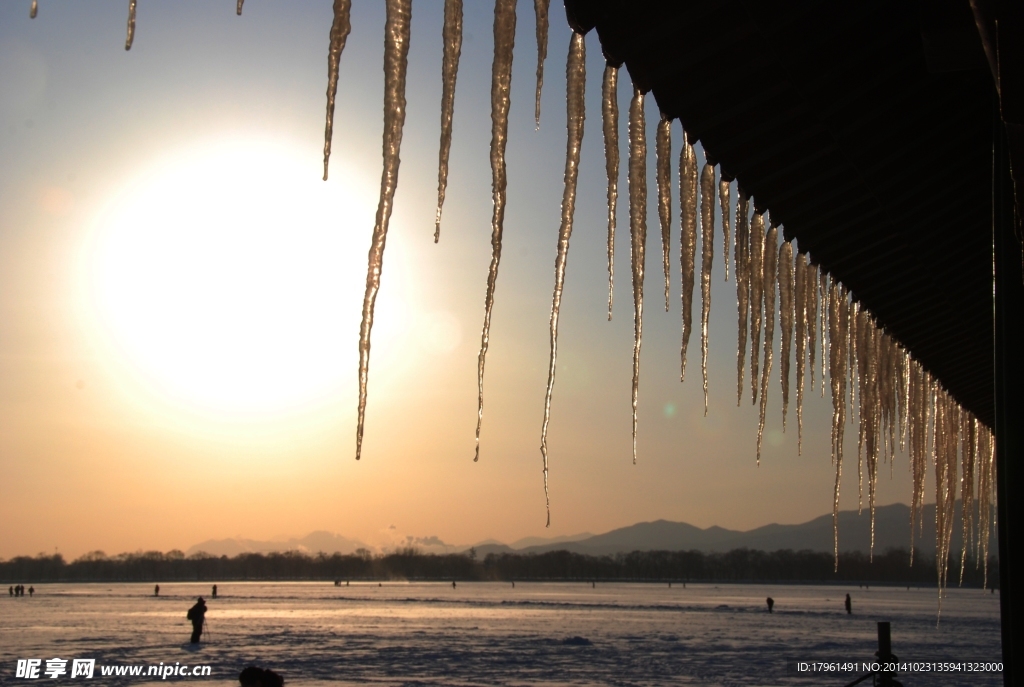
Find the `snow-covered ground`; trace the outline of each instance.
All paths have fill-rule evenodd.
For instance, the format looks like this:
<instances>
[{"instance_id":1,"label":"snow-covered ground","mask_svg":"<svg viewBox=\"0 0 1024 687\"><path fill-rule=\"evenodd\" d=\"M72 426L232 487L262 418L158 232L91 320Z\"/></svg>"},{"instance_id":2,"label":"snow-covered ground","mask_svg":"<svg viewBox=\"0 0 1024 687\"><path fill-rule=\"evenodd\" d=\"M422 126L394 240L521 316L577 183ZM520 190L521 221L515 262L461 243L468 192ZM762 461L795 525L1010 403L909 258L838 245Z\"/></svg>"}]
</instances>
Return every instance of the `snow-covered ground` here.
<instances>
[{"instance_id":1,"label":"snow-covered ground","mask_svg":"<svg viewBox=\"0 0 1024 687\"><path fill-rule=\"evenodd\" d=\"M347 684L416 685L648 685L671 684L732 685L846 685L861 672L798 673L796 662L871 661L877 648L876 620L891 620L893 650L900 660L1000 662L998 596L978 590L951 589L943 603L941 622L936 626L936 591L931 589L833 587L829 586L704 585L551 583L458 583L359 583L335 588L332 583L224 583L219 584L219 599L209 599L210 584L162 584L159 598L149 584L36 585L35 598L0 597L0 684L86 684L84 677L17 679L16 659L69 659L82 658L97 660L93 685L150 685L162 682L150 677L101 677L100 666L155 665L210 665L211 677L168 677L167 681L215 686L235 684L238 671L252 663L279 671L289 685ZM1001 685L1001 674L929 673L900 674L903 685ZM190 647L185 612L199 594L208 599L208 632L199 648ZM848 591L853 599L853 616L846 615L842 603ZM765 598L775 598L775 614L766 613Z\"/></svg>"}]
</instances>

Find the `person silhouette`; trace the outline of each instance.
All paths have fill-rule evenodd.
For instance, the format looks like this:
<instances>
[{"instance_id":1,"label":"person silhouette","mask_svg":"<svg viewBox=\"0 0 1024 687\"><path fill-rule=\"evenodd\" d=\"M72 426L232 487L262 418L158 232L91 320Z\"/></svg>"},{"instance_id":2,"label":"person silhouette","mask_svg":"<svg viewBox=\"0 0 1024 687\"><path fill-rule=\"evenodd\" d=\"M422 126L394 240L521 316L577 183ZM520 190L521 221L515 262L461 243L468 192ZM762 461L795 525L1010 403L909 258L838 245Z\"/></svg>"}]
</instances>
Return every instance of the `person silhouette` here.
<instances>
[{"instance_id":1,"label":"person silhouette","mask_svg":"<svg viewBox=\"0 0 1024 687\"><path fill-rule=\"evenodd\" d=\"M775 600L771 597L767 597L766 601L769 613L773 613L774 601Z\"/></svg>"},{"instance_id":2,"label":"person silhouette","mask_svg":"<svg viewBox=\"0 0 1024 687\"><path fill-rule=\"evenodd\" d=\"M212 587L212 598L217 598L217 586L215 583Z\"/></svg>"},{"instance_id":3,"label":"person silhouette","mask_svg":"<svg viewBox=\"0 0 1024 687\"><path fill-rule=\"evenodd\" d=\"M452 584L452 588L455 589L456 589L456 583L453 579Z\"/></svg>"},{"instance_id":4,"label":"person silhouette","mask_svg":"<svg viewBox=\"0 0 1024 687\"><path fill-rule=\"evenodd\" d=\"M34 594L34 587L30 586L28 592L29 590L29 595L31 598Z\"/></svg>"},{"instance_id":5,"label":"person silhouette","mask_svg":"<svg viewBox=\"0 0 1024 687\"><path fill-rule=\"evenodd\" d=\"M848 615L852 615L852 608L851 597L847 592L845 599L845 608Z\"/></svg>"},{"instance_id":6,"label":"person silhouette","mask_svg":"<svg viewBox=\"0 0 1024 687\"><path fill-rule=\"evenodd\" d=\"M187 619L192 622L193 631L189 642L193 644L199 643L201 635L203 631L203 626L207 609L204 599L200 596L196 603L187 611Z\"/></svg>"},{"instance_id":7,"label":"person silhouette","mask_svg":"<svg viewBox=\"0 0 1024 687\"><path fill-rule=\"evenodd\" d=\"M159 596L160 588L161 587L157 584L154 588L154 596Z\"/></svg>"},{"instance_id":8,"label":"person silhouette","mask_svg":"<svg viewBox=\"0 0 1024 687\"><path fill-rule=\"evenodd\" d=\"M241 671L238 677L241 687L283 687L284 681L280 675L269 669L262 669L255 666L250 666Z\"/></svg>"}]
</instances>

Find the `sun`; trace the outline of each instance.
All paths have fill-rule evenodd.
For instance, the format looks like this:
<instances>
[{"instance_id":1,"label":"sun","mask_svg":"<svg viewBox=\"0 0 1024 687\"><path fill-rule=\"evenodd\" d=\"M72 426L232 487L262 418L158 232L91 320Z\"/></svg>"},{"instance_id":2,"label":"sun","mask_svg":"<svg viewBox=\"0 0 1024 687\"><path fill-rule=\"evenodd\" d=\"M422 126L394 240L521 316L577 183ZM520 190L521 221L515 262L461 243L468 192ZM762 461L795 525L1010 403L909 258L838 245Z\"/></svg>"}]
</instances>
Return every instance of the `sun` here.
<instances>
[{"instance_id":1,"label":"sun","mask_svg":"<svg viewBox=\"0 0 1024 687\"><path fill-rule=\"evenodd\" d=\"M373 208L370 194L351 178L325 184L316 177L314 164L287 145L263 140L240 140L196 146L155 163L128 182L98 217L85 261L86 297L91 320L117 363L161 395L205 411L243 415L288 410L325 396L354 377L356 342Z\"/></svg>"}]
</instances>

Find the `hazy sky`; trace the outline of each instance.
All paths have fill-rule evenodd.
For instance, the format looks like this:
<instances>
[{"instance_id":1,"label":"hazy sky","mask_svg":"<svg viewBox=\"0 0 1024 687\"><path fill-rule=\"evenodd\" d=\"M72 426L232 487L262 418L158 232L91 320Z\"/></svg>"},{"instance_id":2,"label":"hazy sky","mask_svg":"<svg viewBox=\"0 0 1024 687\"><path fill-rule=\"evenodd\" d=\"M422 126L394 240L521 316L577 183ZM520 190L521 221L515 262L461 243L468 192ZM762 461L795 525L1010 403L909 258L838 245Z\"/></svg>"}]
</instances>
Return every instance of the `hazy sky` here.
<instances>
[{"instance_id":1,"label":"hazy sky","mask_svg":"<svg viewBox=\"0 0 1024 687\"><path fill-rule=\"evenodd\" d=\"M595 34L588 37L587 123L561 324L559 363L549 438L552 525L546 530L539 441L547 367L548 327L565 149L565 64L569 33L560 3L553 3L541 129L533 131L535 51L533 7L520 1L508 147L508 208L487 365L481 459L473 464L477 355L490 246L489 93L493 9L485 2L467 2L448 190L440 244L433 240L440 105L442 0L414 2L402 164L377 307L363 460L354 461L358 314L381 169L383 1L354 0L351 32L341 63L330 182L320 181L331 1L284 3L249 0L240 19L231 2L140 3L134 47L124 51L126 1L41 2L37 20L28 19L29 0L0 2L0 505L0 557L58 551L71 558L90 550L183 549L208 538L298 536L320 528L382 546L396 533L457 543L594 532L659 518L735 528L804 521L831 510L833 472L829 451L830 400L808 395L802 456L797 455L794 407L784 435L776 362L762 464L755 466L756 406L735 407L736 301L734 281L723 282L721 234L716 235L710 343L710 411L704 417L699 336L691 338L685 384L679 382L678 188L674 189L671 311L664 313L657 204L651 196L637 466L631 463L630 379L633 332L625 164L629 77L619 75L622 151L614 320L606 322L605 185L600 109L602 58ZM879 503L910 500L907 459L898 455L893 474L881 469ZM847 458L842 507L857 507L857 465ZM653 193L655 101L648 98L649 187ZM674 124L673 184L681 134ZM856 454L855 431L848 431L847 456Z\"/></svg>"}]
</instances>

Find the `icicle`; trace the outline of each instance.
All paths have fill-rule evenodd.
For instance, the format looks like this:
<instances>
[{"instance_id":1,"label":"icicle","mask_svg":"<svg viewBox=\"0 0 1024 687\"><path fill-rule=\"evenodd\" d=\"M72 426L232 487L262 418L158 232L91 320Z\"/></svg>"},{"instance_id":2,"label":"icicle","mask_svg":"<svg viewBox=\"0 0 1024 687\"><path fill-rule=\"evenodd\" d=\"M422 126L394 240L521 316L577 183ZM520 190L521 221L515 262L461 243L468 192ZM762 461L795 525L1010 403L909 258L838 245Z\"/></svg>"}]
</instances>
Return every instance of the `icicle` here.
<instances>
[{"instance_id":1,"label":"icicle","mask_svg":"<svg viewBox=\"0 0 1024 687\"><path fill-rule=\"evenodd\" d=\"M935 383L934 390L935 423L934 428L934 458L936 474L936 563L938 580L939 612L941 616L941 602L944 595L947 581L949 552L950 548L956 493L956 473L959 420L957 409L951 397Z\"/></svg>"},{"instance_id":2,"label":"icicle","mask_svg":"<svg viewBox=\"0 0 1024 687\"><path fill-rule=\"evenodd\" d=\"M751 299L750 305L751 377L752 404L758 400L760 341L762 325L762 308L764 300L764 249L765 233L763 215L755 210L751 223L749 242L750 249L749 254L749 276Z\"/></svg>"},{"instance_id":3,"label":"icicle","mask_svg":"<svg viewBox=\"0 0 1024 687\"><path fill-rule=\"evenodd\" d=\"M492 132L490 150L493 207L491 244L492 254L488 274L485 298L485 313L481 336L481 346L478 356L478 413L475 440L475 451L474 462L478 461L483 410L483 383L486 355L489 345L489 331L501 253L507 182L505 160L510 99L510 90L516 19L516 0L496 0L494 14L494 54L492 66L491 99Z\"/></svg>"},{"instance_id":4,"label":"icicle","mask_svg":"<svg viewBox=\"0 0 1024 687\"><path fill-rule=\"evenodd\" d=\"M973 504L974 472L976 457L977 444L976 421L970 413L964 412L962 416L962 424L960 429L962 440L961 486L960 492L961 510L961 531L962 545L959 583L962 587L967 557L971 548L970 543L973 532Z\"/></svg>"},{"instance_id":5,"label":"icicle","mask_svg":"<svg viewBox=\"0 0 1024 687\"><path fill-rule=\"evenodd\" d=\"M737 379L737 407L741 403L744 373L745 354L748 334L749 296L750 248L749 241L748 202L746 194L738 187L735 224L736 228L734 252L735 260L735 277L737 292L738 316Z\"/></svg>"},{"instance_id":6,"label":"icicle","mask_svg":"<svg viewBox=\"0 0 1024 687\"><path fill-rule=\"evenodd\" d=\"M544 485L547 514L547 526L550 526L550 504L548 484L548 464L547 435L556 367L559 310L562 295L568 250L572 231L580 151L584 130L585 108L584 104L585 82L585 40L583 35L574 32L571 39L567 63L567 145L561 218L555 265L555 281L550 319L550 357L540 446L543 462Z\"/></svg>"},{"instance_id":7,"label":"icicle","mask_svg":"<svg viewBox=\"0 0 1024 687\"><path fill-rule=\"evenodd\" d=\"M686 357L688 344L692 330L692 308L695 272L697 225L698 177L696 156L693 148L684 132L680 160L680 173L681 227L680 242L682 321L681 354L681 365L680 382L685 380Z\"/></svg>"},{"instance_id":8,"label":"icicle","mask_svg":"<svg viewBox=\"0 0 1024 687\"><path fill-rule=\"evenodd\" d=\"M617 67L607 63L604 72L602 95L602 108L607 180L608 222L607 252L608 260L608 322L612 319L614 275L614 247L616 223L617 187L619 171L618 109L617 96Z\"/></svg>"},{"instance_id":9,"label":"icicle","mask_svg":"<svg viewBox=\"0 0 1024 687\"><path fill-rule=\"evenodd\" d=\"M816 353L818 306L818 290L819 272L817 266L813 265L809 258L806 272L805 295L807 319L808 364L812 392L814 387L814 366ZM824 366L821 373L824 375Z\"/></svg>"},{"instance_id":10,"label":"icicle","mask_svg":"<svg viewBox=\"0 0 1024 687\"><path fill-rule=\"evenodd\" d=\"M324 154L324 173L323 180L327 180L333 132L333 120L339 72L340 59L351 27L350 22L350 12L351 0L334 0L333 7L333 21L330 33L330 43L328 59L328 78Z\"/></svg>"},{"instance_id":11,"label":"icicle","mask_svg":"<svg viewBox=\"0 0 1024 687\"><path fill-rule=\"evenodd\" d=\"M449 163L455 91L459 62L461 54L463 10L463 0L445 0L444 13L444 23L442 35L443 49L441 115L441 125L438 180L438 201L436 210L434 242L438 243L440 234L442 209L445 198Z\"/></svg>"},{"instance_id":12,"label":"icicle","mask_svg":"<svg viewBox=\"0 0 1024 687\"><path fill-rule=\"evenodd\" d=\"M760 461L763 432L765 424L769 383L773 357L776 286L779 254L776 249L777 243L777 228L773 226L769 229L764 248L763 260L764 308L764 339L763 364L761 372L760 401L760 409L757 439L757 465Z\"/></svg>"},{"instance_id":13,"label":"icicle","mask_svg":"<svg viewBox=\"0 0 1024 687\"><path fill-rule=\"evenodd\" d=\"M897 452L898 440L900 429L900 405L902 397L902 391L900 385L902 356L899 345L893 337L886 333L886 341L888 349L888 382L890 399L889 422L889 445L890 477L892 478L894 470L895 456Z\"/></svg>"},{"instance_id":14,"label":"icicle","mask_svg":"<svg viewBox=\"0 0 1024 687\"><path fill-rule=\"evenodd\" d=\"M411 0L387 0L386 11L384 72L385 76L384 101L383 168L379 201L369 254L368 269L362 312L359 346L359 390L356 459L360 460L365 416L371 335L375 301L380 284L384 252L395 190L397 186L406 103L405 96L407 58L409 45L411 10Z\"/></svg>"},{"instance_id":15,"label":"icicle","mask_svg":"<svg viewBox=\"0 0 1024 687\"><path fill-rule=\"evenodd\" d=\"M729 280L729 250L732 239L730 219L730 187L731 181L722 174L719 181L719 198L722 217L724 243L723 244L724 278L726 282Z\"/></svg>"},{"instance_id":16,"label":"icicle","mask_svg":"<svg viewBox=\"0 0 1024 687\"><path fill-rule=\"evenodd\" d=\"M842 472L844 431L846 419L846 389L849 342L849 310L846 291L842 286L833 281L829 291L828 307L829 333L829 368L833 402L832 451L836 474L834 490L833 509L834 555L836 570L838 567L838 512Z\"/></svg>"},{"instance_id":17,"label":"icicle","mask_svg":"<svg viewBox=\"0 0 1024 687\"><path fill-rule=\"evenodd\" d=\"M127 23L127 33L125 45L125 50L127 51L131 49L133 42L135 30L136 14L136 0L129 0L129 11Z\"/></svg>"},{"instance_id":18,"label":"icicle","mask_svg":"<svg viewBox=\"0 0 1024 687\"><path fill-rule=\"evenodd\" d=\"M936 558L938 602L940 616L944 584L946 553L943 546L945 541L944 531L946 518L945 507L945 500L943 492L946 481L944 471L946 464L944 453L944 443L945 435L943 426L945 418L942 400L938 393L937 387L933 384L932 393L934 411L933 438L933 462L935 469L935 496Z\"/></svg>"},{"instance_id":19,"label":"icicle","mask_svg":"<svg viewBox=\"0 0 1024 687\"><path fill-rule=\"evenodd\" d=\"M662 240L663 256L664 286L665 312L669 312L670 278L670 241L671 207L671 121L662 112L656 135L657 179L659 202L659 216Z\"/></svg>"},{"instance_id":20,"label":"icicle","mask_svg":"<svg viewBox=\"0 0 1024 687\"><path fill-rule=\"evenodd\" d=\"M824 399L825 385L825 373L827 362L830 358L830 340L828 336L828 324L826 320L830 315L831 290L829 287L830 277L824 269L819 269L819 309L821 314L820 337L821 368L821 395Z\"/></svg>"},{"instance_id":21,"label":"icicle","mask_svg":"<svg viewBox=\"0 0 1024 687\"><path fill-rule=\"evenodd\" d=\"M871 539L870 538L869 561L873 561L873 551L875 540L875 506L877 483L877 469L880 446L882 413L879 369L881 332L869 317L865 339L867 343L869 357L867 367L868 380L865 386L870 402L871 413L870 434L868 438L867 453L868 485Z\"/></svg>"},{"instance_id":22,"label":"icicle","mask_svg":"<svg viewBox=\"0 0 1024 687\"><path fill-rule=\"evenodd\" d=\"M242 13L244 0L237 0L236 5L236 15L241 17Z\"/></svg>"},{"instance_id":23,"label":"icicle","mask_svg":"<svg viewBox=\"0 0 1024 687\"><path fill-rule=\"evenodd\" d=\"M706 417L708 409L708 378L707 374L708 330L711 301L711 274L713 263L714 220L714 209L713 200L715 184L715 176L714 167L706 161L701 176L701 199L702 257L701 286L702 304L701 331L702 373L705 405L704 412Z\"/></svg>"},{"instance_id":24,"label":"icicle","mask_svg":"<svg viewBox=\"0 0 1024 687\"><path fill-rule=\"evenodd\" d=\"M911 565L913 560L915 538L923 524L920 519L922 513L925 487L928 433L928 405L929 391L925 373L920 364L908 357L908 366L910 370L910 385L909 434L913 488L911 510Z\"/></svg>"},{"instance_id":25,"label":"icicle","mask_svg":"<svg viewBox=\"0 0 1024 687\"><path fill-rule=\"evenodd\" d=\"M849 311L848 321L850 328L850 334L848 344L850 348L847 360L849 365L849 408L855 407L855 392L858 384L859 372L857 367L858 363L858 357L857 346L858 342L857 335L858 315L860 311L859 303L851 300L848 305ZM852 422L853 418L851 412L850 421Z\"/></svg>"},{"instance_id":26,"label":"icicle","mask_svg":"<svg viewBox=\"0 0 1024 687\"><path fill-rule=\"evenodd\" d=\"M795 310L794 301L794 271L792 243L784 240L779 250L778 261L779 310L780 333L781 335L780 354L781 383L783 402L782 411L783 429L785 433L790 387L790 355L793 336L793 322Z\"/></svg>"},{"instance_id":27,"label":"icicle","mask_svg":"<svg viewBox=\"0 0 1024 687\"><path fill-rule=\"evenodd\" d=\"M981 561L983 566L983 588L987 588L989 553L989 548L996 502L996 479L995 448L994 439L989 428L979 424L978 471L978 557Z\"/></svg>"},{"instance_id":28,"label":"icicle","mask_svg":"<svg viewBox=\"0 0 1024 687\"><path fill-rule=\"evenodd\" d=\"M544 62L546 58L548 38L549 18L549 6L550 0L534 0L536 23L536 35L538 56L536 76L535 119L535 128L539 130L541 107L541 96L543 81Z\"/></svg>"},{"instance_id":29,"label":"icicle","mask_svg":"<svg viewBox=\"0 0 1024 687\"><path fill-rule=\"evenodd\" d=\"M38 8L38 0L32 0L30 8L30 18L33 19L37 18Z\"/></svg>"},{"instance_id":30,"label":"icicle","mask_svg":"<svg viewBox=\"0 0 1024 687\"><path fill-rule=\"evenodd\" d=\"M647 168L644 105L644 95L636 85L631 103L629 117L629 177L631 252L631 263L634 309L634 334L632 392L632 431L633 463L636 464L637 450L637 412L640 356L642 336L643 295L645 261L647 200L646 173Z\"/></svg>"},{"instance_id":31,"label":"icicle","mask_svg":"<svg viewBox=\"0 0 1024 687\"><path fill-rule=\"evenodd\" d=\"M806 356L807 314L807 276L808 268L804 254L797 254L795 263L794 278L795 324L795 359L797 364L796 377L796 408L798 427L798 455L802 455L802 430L804 383Z\"/></svg>"},{"instance_id":32,"label":"icicle","mask_svg":"<svg viewBox=\"0 0 1024 687\"><path fill-rule=\"evenodd\" d=\"M867 315L861 311L858 303L851 301L849 322L850 326L849 344L850 348L850 394L851 422L854 405L854 393L853 389L861 379L866 379L866 375L860 375L858 367L862 364L862 359L858 355L861 318ZM864 405L864 394L861 392L861 407L859 412L858 443L857 463L858 469L858 515L862 514L863 502L863 467L862 456L864 445L866 423L868 414Z\"/></svg>"},{"instance_id":33,"label":"icicle","mask_svg":"<svg viewBox=\"0 0 1024 687\"><path fill-rule=\"evenodd\" d=\"M890 383L890 373L889 341L886 333L877 328L877 322L875 326L874 352L875 356L873 361L877 396L875 400L877 419L877 430L879 434L879 452L884 461L888 453L889 447L893 444L889 442L890 410L892 399Z\"/></svg>"},{"instance_id":34,"label":"icicle","mask_svg":"<svg viewBox=\"0 0 1024 687\"><path fill-rule=\"evenodd\" d=\"M906 443L910 416L909 412L910 406L910 394L911 388L910 381L911 363L908 352L901 346L897 354L898 377L897 381L900 404L899 411L900 433L900 451L906 450Z\"/></svg>"}]
</instances>

